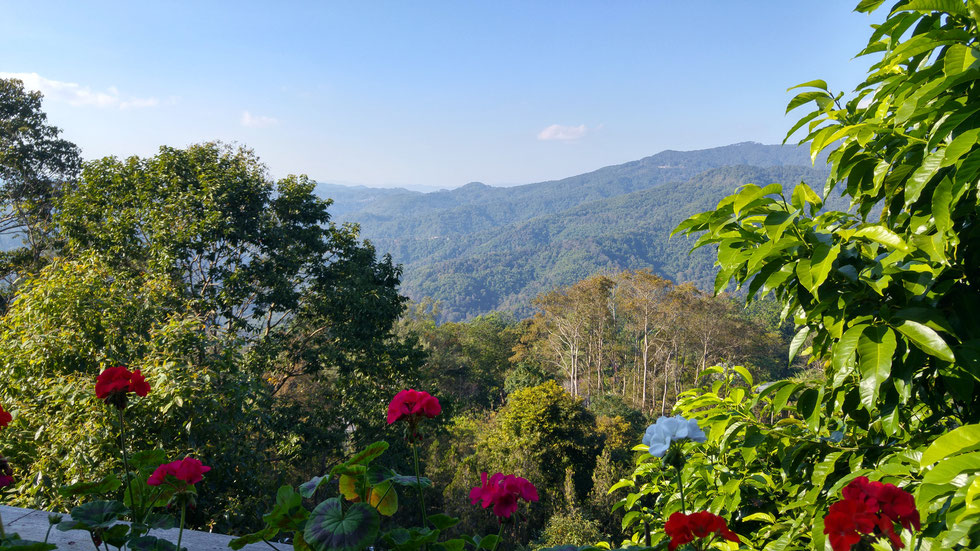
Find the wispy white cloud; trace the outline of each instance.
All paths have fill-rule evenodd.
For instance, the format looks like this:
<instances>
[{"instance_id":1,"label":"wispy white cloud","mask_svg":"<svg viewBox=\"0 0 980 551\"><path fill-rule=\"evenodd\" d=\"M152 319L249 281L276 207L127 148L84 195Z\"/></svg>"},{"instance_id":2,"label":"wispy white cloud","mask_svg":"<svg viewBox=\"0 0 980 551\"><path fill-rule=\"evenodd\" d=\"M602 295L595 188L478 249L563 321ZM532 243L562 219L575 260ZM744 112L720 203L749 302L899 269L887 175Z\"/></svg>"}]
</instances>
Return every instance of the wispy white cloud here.
<instances>
[{"instance_id":1,"label":"wispy white cloud","mask_svg":"<svg viewBox=\"0 0 980 551\"><path fill-rule=\"evenodd\" d=\"M242 126L253 128L266 128L278 124L278 119L272 117L259 115L253 115L248 111L244 111L240 121Z\"/></svg>"},{"instance_id":2,"label":"wispy white cloud","mask_svg":"<svg viewBox=\"0 0 980 551\"><path fill-rule=\"evenodd\" d=\"M587 133L587 129L585 125L572 126L568 126L556 124L552 124L538 133L537 139L543 141L549 141L553 140L564 141L573 141L581 138Z\"/></svg>"},{"instance_id":3,"label":"wispy white cloud","mask_svg":"<svg viewBox=\"0 0 980 551\"><path fill-rule=\"evenodd\" d=\"M22 80L26 89L41 92L47 100L64 102L74 106L89 106L101 108L134 109L139 108L154 107L160 104L158 99L154 97L141 98L122 95L116 87L111 86L101 91L76 83L53 80L43 77L36 73L18 73L0 72L0 78L14 78Z\"/></svg>"}]
</instances>

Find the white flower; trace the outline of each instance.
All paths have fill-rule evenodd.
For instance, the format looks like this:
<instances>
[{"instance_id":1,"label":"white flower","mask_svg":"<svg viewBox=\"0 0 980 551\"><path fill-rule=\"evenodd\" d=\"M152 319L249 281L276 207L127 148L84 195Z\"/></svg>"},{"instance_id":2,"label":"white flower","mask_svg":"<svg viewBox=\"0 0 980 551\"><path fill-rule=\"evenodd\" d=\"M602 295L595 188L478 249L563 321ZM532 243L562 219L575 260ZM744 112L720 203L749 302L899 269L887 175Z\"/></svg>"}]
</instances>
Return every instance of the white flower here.
<instances>
[{"instance_id":1,"label":"white flower","mask_svg":"<svg viewBox=\"0 0 980 551\"><path fill-rule=\"evenodd\" d=\"M681 416L669 417L661 416L655 423L647 428L642 441L644 445L648 445L650 454L656 457L663 457L669 448L672 441L690 440L701 443L706 442L706 435L698 426L697 421L693 419L688 420Z\"/></svg>"}]
</instances>

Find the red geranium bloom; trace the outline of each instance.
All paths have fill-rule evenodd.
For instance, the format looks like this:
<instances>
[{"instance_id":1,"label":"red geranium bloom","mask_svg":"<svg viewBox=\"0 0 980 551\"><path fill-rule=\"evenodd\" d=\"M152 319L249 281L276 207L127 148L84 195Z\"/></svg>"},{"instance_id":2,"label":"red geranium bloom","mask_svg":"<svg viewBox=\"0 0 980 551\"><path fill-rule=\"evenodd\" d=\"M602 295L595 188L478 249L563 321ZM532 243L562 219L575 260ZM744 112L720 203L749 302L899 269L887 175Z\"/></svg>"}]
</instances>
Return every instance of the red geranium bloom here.
<instances>
[{"instance_id":1,"label":"red geranium bloom","mask_svg":"<svg viewBox=\"0 0 980 551\"><path fill-rule=\"evenodd\" d=\"M849 551L851 546L861 540L861 534L871 533L877 522L876 516L870 511L864 502L855 500L846 499L832 505L824 519L824 534L828 535L833 551Z\"/></svg>"},{"instance_id":2,"label":"red geranium bloom","mask_svg":"<svg viewBox=\"0 0 980 551\"><path fill-rule=\"evenodd\" d=\"M538 501L539 497L536 487L526 479L512 475L504 475L498 472L488 479L488 475L485 471L482 475L482 485L472 488L470 494L471 503L475 505L478 501L482 501L482 507L487 508L493 504L493 513L499 518L508 518L517 510L519 498L527 502Z\"/></svg>"},{"instance_id":3,"label":"red geranium bloom","mask_svg":"<svg viewBox=\"0 0 980 551\"><path fill-rule=\"evenodd\" d=\"M151 486L158 486L164 483L169 483L166 477L171 476L189 485L193 485L199 482L203 479L203 474L211 470L211 468L202 464L200 460L191 457L187 457L182 460L177 461L160 465L151 475L146 483Z\"/></svg>"},{"instance_id":4,"label":"red geranium bloom","mask_svg":"<svg viewBox=\"0 0 980 551\"><path fill-rule=\"evenodd\" d=\"M920 517L912 495L892 484L885 484L878 482L871 482L869 487L883 515L892 521L900 524L910 531L913 527L917 530L921 529Z\"/></svg>"},{"instance_id":5,"label":"red geranium bloom","mask_svg":"<svg viewBox=\"0 0 980 551\"><path fill-rule=\"evenodd\" d=\"M5 428L12 420L12 415L6 411L0 405L0 428Z\"/></svg>"},{"instance_id":6,"label":"red geranium bloom","mask_svg":"<svg viewBox=\"0 0 980 551\"><path fill-rule=\"evenodd\" d=\"M688 515L677 511L671 515L665 525L665 533L670 537L669 550L674 551L677 547L691 542L698 538L709 538L709 544L717 535L732 542L740 542L740 537L729 529L724 518L709 512L699 512Z\"/></svg>"},{"instance_id":7,"label":"red geranium bloom","mask_svg":"<svg viewBox=\"0 0 980 551\"><path fill-rule=\"evenodd\" d=\"M0 456L0 488L2 488L11 485L14 481L13 476L13 472L6 458Z\"/></svg>"},{"instance_id":8,"label":"red geranium bloom","mask_svg":"<svg viewBox=\"0 0 980 551\"><path fill-rule=\"evenodd\" d=\"M901 524L906 529L920 529L920 516L916 508L912 495L892 484L877 482L862 476L854 479L842 490L843 501L831 505L828 514L824 519L824 533L828 534L833 551L847 551L865 535L876 538L887 537L894 548L902 549L904 546L895 530L895 523Z\"/></svg>"},{"instance_id":9,"label":"red geranium bloom","mask_svg":"<svg viewBox=\"0 0 980 551\"><path fill-rule=\"evenodd\" d=\"M388 407L387 418L387 423L392 424L401 419L406 418L413 422L417 421L422 416L433 418L441 412L441 406L436 398L426 392L409 389L398 392L392 400Z\"/></svg>"},{"instance_id":10,"label":"red geranium bloom","mask_svg":"<svg viewBox=\"0 0 980 551\"><path fill-rule=\"evenodd\" d=\"M96 383L96 397L124 410L127 400L127 394L131 392L141 397L145 397L150 391L149 386L139 369L131 372L124 366L116 366L105 369L98 377Z\"/></svg>"}]
</instances>

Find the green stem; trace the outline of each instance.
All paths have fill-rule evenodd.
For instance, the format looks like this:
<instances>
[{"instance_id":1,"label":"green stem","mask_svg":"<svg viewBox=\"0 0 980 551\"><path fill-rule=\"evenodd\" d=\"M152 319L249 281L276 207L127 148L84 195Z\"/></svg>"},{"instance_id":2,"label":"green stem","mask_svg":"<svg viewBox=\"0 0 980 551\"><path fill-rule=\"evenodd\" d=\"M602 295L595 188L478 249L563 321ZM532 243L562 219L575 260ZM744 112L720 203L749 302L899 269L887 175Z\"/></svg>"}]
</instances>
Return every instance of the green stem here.
<instances>
[{"instance_id":1,"label":"green stem","mask_svg":"<svg viewBox=\"0 0 980 551\"><path fill-rule=\"evenodd\" d=\"M0 538L5 538L5 530L3 524L2 517L0 517Z\"/></svg>"},{"instance_id":2,"label":"green stem","mask_svg":"<svg viewBox=\"0 0 980 551\"><path fill-rule=\"evenodd\" d=\"M135 517L140 515L136 505L136 501L132 486L132 482L130 474L130 467L128 461L128 457L126 443L126 431L125 427L123 409L117 409L120 426L120 445L122 453L124 466L124 473L127 487L130 497L130 502L131 506L136 513ZM142 491L141 494L141 503L142 501ZM142 502L139 506L142 507Z\"/></svg>"},{"instance_id":3,"label":"green stem","mask_svg":"<svg viewBox=\"0 0 980 551\"><path fill-rule=\"evenodd\" d=\"M676 476L680 495L681 505L681 512L686 514L686 508L685 499L682 481L681 474L681 468L676 466Z\"/></svg>"},{"instance_id":4,"label":"green stem","mask_svg":"<svg viewBox=\"0 0 980 551\"><path fill-rule=\"evenodd\" d=\"M496 549L502 539L503 527L503 521L501 520L499 521L498 538L496 542L495 541L493 548L489 551L496 551Z\"/></svg>"},{"instance_id":5,"label":"green stem","mask_svg":"<svg viewBox=\"0 0 980 551\"><path fill-rule=\"evenodd\" d=\"M177 551L181 551L182 534L184 529L186 510L186 502L182 504L179 533L178 536L177 547Z\"/></svg>"},{"instance_id":6,"label":"green stem","mask_svg":"<svg viewBox=\"0 0 980 551\"><path fill-rule=\"evenodd\" d=\"M421 507L421 512L423 528L427 528L428 524L423 489L421 483L419 460L417 446L417 444L413 441L412 445L414 461L414 465L418 491Z\"/></svg>"}]
</instances>

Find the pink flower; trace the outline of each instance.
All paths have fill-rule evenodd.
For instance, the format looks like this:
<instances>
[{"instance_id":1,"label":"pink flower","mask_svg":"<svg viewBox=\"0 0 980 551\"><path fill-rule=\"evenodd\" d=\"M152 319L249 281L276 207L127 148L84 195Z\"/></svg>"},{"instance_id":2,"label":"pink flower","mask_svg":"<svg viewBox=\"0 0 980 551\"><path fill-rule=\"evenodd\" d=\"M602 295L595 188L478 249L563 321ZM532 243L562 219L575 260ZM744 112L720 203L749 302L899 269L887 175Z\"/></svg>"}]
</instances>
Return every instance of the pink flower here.
<instances>
[{"instance_id":1,"label":"pink flower","mask_svg":"<svg viewBox=\"0 0 980 551\"><path fill-rule=\"evenodd\" d=\"M392 424L401 419L405 418L414 423L421 417L435 418L441 411L441 406L436 398L426 392L408 389L399 392L392 400L388 407L387 416L387 423Z\"/></svg>"},{"instance_id":2,"label":"pink flower","mask_svg":"<svg viewBox=\"0 0 980 551\"><path fill-rule=\"evenodd\" d=\"M114 366L106 369L98 376L95 389L97 397L120 409L125 409L127 401L127 394L131 392L141 397L145 397L150 391L149 386L139 369L131 372L124 366Z\"/></svg>"},{"instance_id":3,"label":"pink flower","mask_svg":"<svg viewBox=\"0 0 980 551\"><path fill-rule=\"evenodd\" d=\"M471 503L475 505L482 500L482 507L487 508L493 505L493 513L499 518L508 518L517 510L519 498L527 502L538 501L539 497L536 487L526 479L512 475L504 475L499 472L488 478L487 472L481 474L482 484L471 489L470 495Z\"/></svg>"},{"instance_id":4,"label":"pink flower","mask_svg":"<svg viewBox=\"0 0 980 551\"><path fill-rule=\"evenodd\" d=\"M160 465L151 475L146 483L151 486L159 486L165 483L176 486L172 482L168 481L168 477L173 477L183 482L185 486L191 486L199 482L203 479L203 474L211 470L211 468L202 464L198 459L187 457L182 460L177 461Z\"/></svg>"}]
</instances>

